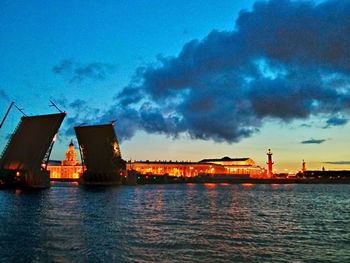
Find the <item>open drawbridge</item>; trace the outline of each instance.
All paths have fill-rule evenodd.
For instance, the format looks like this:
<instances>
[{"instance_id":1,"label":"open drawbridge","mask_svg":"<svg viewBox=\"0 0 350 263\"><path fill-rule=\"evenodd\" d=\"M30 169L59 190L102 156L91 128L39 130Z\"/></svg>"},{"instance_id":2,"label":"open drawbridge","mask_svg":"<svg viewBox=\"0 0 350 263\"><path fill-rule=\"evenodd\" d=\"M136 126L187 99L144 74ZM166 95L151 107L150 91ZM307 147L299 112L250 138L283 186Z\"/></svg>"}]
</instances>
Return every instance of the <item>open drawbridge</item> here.
<instances>
[{"instance_id":1,"label":"open drawbridge","mask_svg":"<svg viewBox=\"0 0 350 263\"><path fill-rule=\"evenodd\" d=\"M55 138L56 135L66 114L67 113L57 113L59 114L54 114L25 117L22 117L20 122L3 151L0 161L0 178L4 183L9 185L13 184L28 187L48 187L50 184L49 177L49 173L46 168Z\"/></svg>"},{"instance_id":2,"label":"open drawbridge","mask_svg":"<svg viewBox=\"0 0 350 263\"><path fill-rule=\"evenodd\" d=\"M121 184L121 174L125 169L125 162L121 156L119 145L113 124L106 124L104 125L80 126L74 128L78 140L81 157L83 164L86 168L86 170L80 178L79 183L87 185L106 185Z\"/></svg>"}]
</instances>

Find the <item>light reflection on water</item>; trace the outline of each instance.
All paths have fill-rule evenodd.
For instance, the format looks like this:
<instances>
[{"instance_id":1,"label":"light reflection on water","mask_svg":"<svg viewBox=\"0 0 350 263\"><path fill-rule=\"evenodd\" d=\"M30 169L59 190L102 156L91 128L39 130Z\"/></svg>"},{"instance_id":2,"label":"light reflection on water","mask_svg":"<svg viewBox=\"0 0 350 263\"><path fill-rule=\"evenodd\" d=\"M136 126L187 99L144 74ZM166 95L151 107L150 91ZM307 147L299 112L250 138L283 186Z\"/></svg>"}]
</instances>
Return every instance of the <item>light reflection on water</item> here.
<instances>
[{"instance_id":1,"label":"light reflection on water","mask_svg":"<svg viewBox=\"0 0 350 263\"><path fill-rule=\"evenodd\" d=\"M52 188L41 191L24 191L4 190L0 191L0 261L13 262L53 261L58 262L94 262L98 261L131 262L187 262L291 262L327 261L336 262L350 262L350 185L215 185L162 185L124 186L112 188L85 188L70 184L56 183Z\"/></svg>"}]
</instances>

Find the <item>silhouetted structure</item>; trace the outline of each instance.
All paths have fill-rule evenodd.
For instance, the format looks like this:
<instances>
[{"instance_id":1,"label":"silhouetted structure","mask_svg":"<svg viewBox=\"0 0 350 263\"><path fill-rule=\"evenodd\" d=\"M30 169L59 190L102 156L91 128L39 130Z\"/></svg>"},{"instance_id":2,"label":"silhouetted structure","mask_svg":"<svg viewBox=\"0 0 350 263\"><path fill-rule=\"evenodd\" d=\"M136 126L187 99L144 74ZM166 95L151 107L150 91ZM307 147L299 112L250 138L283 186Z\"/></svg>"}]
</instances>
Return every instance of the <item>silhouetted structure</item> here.
<instances>
[{"instance_id":1,"label":"silhouetted structure","mask_svg":"<svg viewBox=\"0 0 350 263\"><path fill-rule=\"evenodd\" d=\"M121 180L121 174L125 168L125 162L122 160L118 141L115 132L113 124L108 124L106 125L80 126L74 128L79 144L82 163L86 168L79 180L79 184L96 185L101 185L120 184Z\"/></svg>"},{"instance_id":2,"label":"silhouetted structure","mask_svg":"<svg viewBox=\"0 0 350 263\"><path fill-rule=\"evenodd\" d=\"M304 172L306 171L306 163L303 159L302 162L302 167L301 171Z\"/></svg>"},{"instance_id":3,"label":"silhouetted structure","mask_svg":"<svg viewBox=\"0 0 350 263\"><path fill-rule=\"evenodd\" d=\"M267 175L268 178L272 178L273 176L273 166L274 162L272 160L272 155L273 155L271 151L271 149L268 149L267 155L268 157L267 166L268 164Z\"/></svg>"},{"instance_id":4,"label":"silhouetted structure","mask_svg":"<svg viewBox=\"0 0 350 263\"><path fill-rule=\"evenodd\" d=\"M11 102L11 103L2 120L0 124L0 130L3 125L12 107L15 103L16 102Z\"/></svg>"},{"instance_id":5,"label":"silhouetted structure","mask_svg":"<svg viewBox=\"0 0 350 263\"><path fill-rule=\"evenodd\" d=\"M17 185L29 187L48 187L50 184L49 177L49 173L46 168L52 148L55 140L55 136L66 114L64 113L58 113L60 114L55 114L27 117L22 117L20 122L5 148L1 157L0 164L1 179L8 185Z\"/></svg>"},{"instance_id":6,"label":"silhouetted structure","mask_svg":"<svg viewBox=\"0 0 350 263\"><path fill-rule=\"evenodd\" d=\"M307 170L302 173L301 172L296 175L298 178L315 179L348 179L349 181L350 177L350 171L348 170L327 170L323 169L321 170Z\"/></svg>"}]
</instances>

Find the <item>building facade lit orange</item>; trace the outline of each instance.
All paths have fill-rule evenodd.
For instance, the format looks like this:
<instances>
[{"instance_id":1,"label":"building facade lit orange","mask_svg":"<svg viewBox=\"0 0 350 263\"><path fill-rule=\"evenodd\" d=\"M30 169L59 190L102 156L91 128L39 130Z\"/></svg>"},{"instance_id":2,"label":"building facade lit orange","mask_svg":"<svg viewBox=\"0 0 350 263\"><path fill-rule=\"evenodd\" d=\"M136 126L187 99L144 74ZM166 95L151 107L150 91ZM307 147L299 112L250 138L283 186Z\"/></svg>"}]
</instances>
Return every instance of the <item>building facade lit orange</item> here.
<instances>
[{"instance_id":1,"label":"building facade lit orange","mask_svg":"<svg viewBox=\"0 0 350 263\"><path fill-rule=\"evenodd\" d=\"M255 162L250 158L234 158L224 157L220 159L205 159L198 162L158 161L132 161L127 162L127 170L134 170L141 174L165 175L187 177L194 177L200 175L225 176L230 177L239 177L262 178L266 176L266 172L260 167L255 165Z\"/></svg>"},{"instance_id":2,"label":"building facade lit orange","mask_svg":"<svg viewBox=\"0 0 350 263\"><path fill-rule=\"evenodd\" d=\"M77 154L74 146L73 141L71 141L66 152L65 156L66 156L65 160L61 161L50 161L47 167L47 168L50 172L50 179L78 179L80 174L83 172L83 166L78 162L77 158Z\"/></svg>"}]
</instances>

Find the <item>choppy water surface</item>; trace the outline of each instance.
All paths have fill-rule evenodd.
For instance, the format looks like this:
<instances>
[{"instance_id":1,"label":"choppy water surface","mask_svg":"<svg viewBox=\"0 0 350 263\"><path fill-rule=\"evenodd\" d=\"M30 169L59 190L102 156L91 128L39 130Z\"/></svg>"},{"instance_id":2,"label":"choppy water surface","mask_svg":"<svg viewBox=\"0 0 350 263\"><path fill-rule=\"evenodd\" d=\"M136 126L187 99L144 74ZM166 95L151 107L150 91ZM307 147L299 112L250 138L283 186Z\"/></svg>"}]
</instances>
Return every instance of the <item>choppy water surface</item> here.
<instances>
[{"instance_id":1,"label":"choppy water surface","mask_svg":"<svg viewBox=\"0 0 350 263\"><path fill-rule=\"evenodd\" d=\"M350 185L164 185L124 186L113 188L89 189L70 184L57 184L49 189L41 191L24 191L4 190L0 191L0 260L6 262L100 262L255 262L350 262Z\"/></svg>"}]
</instances>

